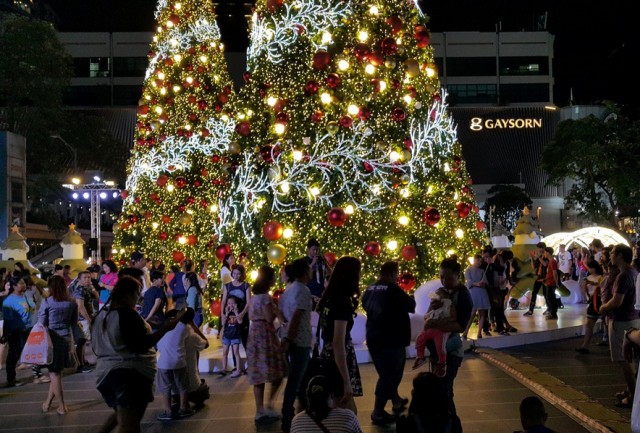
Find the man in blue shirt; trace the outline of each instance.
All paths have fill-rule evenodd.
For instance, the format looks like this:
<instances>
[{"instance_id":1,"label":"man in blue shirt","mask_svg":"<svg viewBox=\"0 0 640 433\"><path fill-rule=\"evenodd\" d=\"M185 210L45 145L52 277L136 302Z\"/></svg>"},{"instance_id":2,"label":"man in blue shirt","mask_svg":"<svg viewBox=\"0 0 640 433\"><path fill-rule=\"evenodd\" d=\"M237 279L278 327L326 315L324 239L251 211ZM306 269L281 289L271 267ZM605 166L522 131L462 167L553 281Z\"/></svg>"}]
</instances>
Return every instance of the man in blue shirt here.
<instances>
[{"instance_id":1,"label":"man in blue shirt","mask_svg":"<svg viewBox=\"0 0 640 433\"><path fill-rule=\"evenodd\" d=\"M16 367L32 326L31 323L31 314L35 309L35 304L29 302L27 298L24 294L27 288L26 284L22 278L13 277L10 281L10 291L13 290L4 301L2 307L3 316L4 320L3 325L3 335L0 339L0 344L8 343L9 348L6 363L7 385L9 387L21 386L23 383L16 380Z\"/></svg>"}]
</instances>

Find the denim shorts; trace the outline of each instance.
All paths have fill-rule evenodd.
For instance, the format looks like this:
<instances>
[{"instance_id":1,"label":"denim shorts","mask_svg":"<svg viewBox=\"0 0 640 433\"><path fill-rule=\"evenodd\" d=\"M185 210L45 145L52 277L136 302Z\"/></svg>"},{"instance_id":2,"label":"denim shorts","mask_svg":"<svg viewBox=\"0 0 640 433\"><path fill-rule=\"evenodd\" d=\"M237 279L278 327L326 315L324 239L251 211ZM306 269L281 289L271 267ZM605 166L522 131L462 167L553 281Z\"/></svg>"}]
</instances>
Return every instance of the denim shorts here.
<instances>
[{"instance_id":1,"label":"denim shorts","mask_svg":"<svg viewBox=\"0 0 640 433\"><path fill-rule=\"evenodd\" d=\"M225 338L227 337L222 337L222 341L223 345L237 345L241 344L241 340L240 338L230 339Z\"/></svg>"}]
</instances>

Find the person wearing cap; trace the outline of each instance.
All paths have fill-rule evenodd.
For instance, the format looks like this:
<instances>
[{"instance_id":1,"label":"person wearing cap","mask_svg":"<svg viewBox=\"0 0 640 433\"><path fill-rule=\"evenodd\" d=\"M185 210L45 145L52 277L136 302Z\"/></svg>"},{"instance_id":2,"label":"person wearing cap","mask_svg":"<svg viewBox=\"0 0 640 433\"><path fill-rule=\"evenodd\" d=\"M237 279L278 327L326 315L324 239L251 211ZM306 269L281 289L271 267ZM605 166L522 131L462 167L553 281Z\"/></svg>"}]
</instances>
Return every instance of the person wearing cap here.
<instances>
[{"instance_id":1,"label":"person wearing cap","mask_svg":"<svg viewBox=\"0 0 640 433\"><path fill-rule=\"evenodd\" d=\"M131 254L131 266L138 269L142 270L144 274L143 273L142 284L143 282L142 295L151 287L151 283L149 271L147 267L147 260L142 252L137 251Z\"/></svg>"}]
</instances>

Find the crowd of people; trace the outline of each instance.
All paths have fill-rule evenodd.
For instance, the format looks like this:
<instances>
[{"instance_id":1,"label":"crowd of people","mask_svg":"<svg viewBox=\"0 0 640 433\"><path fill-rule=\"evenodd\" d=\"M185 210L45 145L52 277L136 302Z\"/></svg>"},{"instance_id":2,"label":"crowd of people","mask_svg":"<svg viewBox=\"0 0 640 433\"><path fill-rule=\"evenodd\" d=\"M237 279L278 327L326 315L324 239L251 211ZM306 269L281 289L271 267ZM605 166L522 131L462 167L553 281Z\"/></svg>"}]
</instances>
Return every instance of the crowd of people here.
<instances>
[{"instance_id":1,"label":"crowd of people","mask_svg":"<svg viewBox=\"0 0 640 433\"><path fill-rule=\"evenodd\" d=\"M462 431L454 402L453 385L463 358L463 342L478 315L477 337L517 332L504 315L510 288L516 283L519 269L512 252L486 247L465 270L454 256L440 262L440 289L432 293L423 331L417 338L415 370L431 360L433 372L417 374L413 381L412 401L398 394L411 337L410 314L415 312L416 300L398 286L399 263L390 261L381 266L378 280L361 293L361 261L354 257L342 257L331 267L321 254L318 241L310 239L306 256L283 266L279 275L286 288L276 300L270 293L277 282L276 269L266 266L260 268L253 286L246 281L246 270L231 253L224 257L220 270L221 308L219 335L224 350L221 375L246 376L255 396L255 424L260 425L281 421L282 432L325 431L324 427L340 424L343 431L360 432L355 398L364 392L351 335L357 310L362 307L367 314L366 341L377 375L371 419L376 426L397 423L399 431L420 431L425 422L438 427L435 431ZM8 343L7 386L21 386L16 377L17 364L31 328L38 322L48 327L54 350L53 362L44 366L32 366L33 382L51 384L41 410L48 412L57 400L57 413L66 414L61 371L72 367L81 373L95 371L99 393L114 411L100 431L112 431L116 426L137 429L155 390L162 396L163 411L156 417L163 422L188 417L209 398L209 388L198 373L199 352L210 344L201 331L203 296L209 278L206 261L197 270L190 259L165 274L163 264L149 262L141 252L132 253L129 266L119 269L110 259L70 277L69 270L59 265L41 288L19 262L11 273L3 269L3 342ZM562 246L557 254L541 242L530 256L536 279L527 316L532 314L536 295L541 289L547 300L548 320L557 319L556 286L566 279L578 279L588 300L585 339L578 352L587 354L595 323L602 319L607 323L612 360L620 364L628 386L619 396L621 405L631 405L635 389L635 374L622 349L626 329L640 326L635 309L639 260L631 261L633 250L622 245L601 248L596 239L590 249L579 251L577 256ZM319 357L336 367L312 378L306 375L314 340L311 316L314 311L319 315L316 337ZM86 361L87 342L97 358L95 366ZM281 383L285 383L281 408L275 407ZM246 365L241 357L240 345L246 352Z\"/></svg>"}]
</instances>

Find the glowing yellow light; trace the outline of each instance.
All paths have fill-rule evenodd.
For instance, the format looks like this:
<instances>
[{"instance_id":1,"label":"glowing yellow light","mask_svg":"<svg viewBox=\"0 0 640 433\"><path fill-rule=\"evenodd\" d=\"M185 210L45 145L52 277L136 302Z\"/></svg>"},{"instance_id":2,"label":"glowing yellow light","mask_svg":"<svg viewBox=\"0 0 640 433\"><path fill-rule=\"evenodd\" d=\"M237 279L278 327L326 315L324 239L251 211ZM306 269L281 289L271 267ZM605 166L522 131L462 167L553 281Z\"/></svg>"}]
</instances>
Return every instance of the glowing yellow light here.
<instances>
[{"instance_id":1,"label":"glowing yellow light","mask_svg":"<svg viewBox=\"0 0 640 433\"><path fill-rule=\"evenodd\" d=\"M229 115L226 115L226 114L221 117L221 119L225 122L227 122L231 119L227 116Z\"/></svg>"},{"instance_id":2,"label":"glowing yellow light","mask_svg":"<svg viewBox=\"0 0 640 433\"><path fill-rule=\"evenodd\" d=\"M173 192L175 188L174 189L174 185L170 184L168 185L167 186L167 191L169 192Z\"/></svg>"},{"instance_id":3,"label":"glowing yellow light","mask_svg":"<svg viewBox=\"0 0 640 433\"><path fill-rule=\"evenodd\" d=\"M164 73L160 71L159 73L158 71L158 75L157 73L159 79L163 79L165 78L165 74Z\"/></svg>"},{"instance_id":4,"label":"glowing yellow light","mask_svg":"<svg viewBox=\"0 0 640 433\"><path fill-rule=\"evenodd\" d=\"M184 245L185 244L187 240L186 237L182 236L181 235L178 239L178 243L182 245Z\"/></svg>"},{"instance_id":5,"label":"glowing yellow light","mask_svg":"<svg viewBox=\"0 0 640 433\"><path fill-rule=\"evenodd\" d=\"M293 158L295 161L299 161L302 160L303 156L303 155L302 151L298 150L294 150L293 153Z\"/></svg>"},{"instance_id":6,"label":"glowing yellow light","mask_svg":"<svg viewBox=\"0 0 640 433\"><path fill-rule=\"evenodd\" d=\"M433 186L431 185L429 185L427 192L427 194L431 194L434 190Z\"/></svg>"},{"instance_id":7,"label":"glowing yellow light","mask_svg":"<svg viewBox=\"0 0 640 433\"><path fill-rule=\"evenodd\" d=\"M347 205L344 210L347 215L351 215L353 214L355 210L353 206L351 205Z\"/></svg>"},{"instance_id":8,"label":"glowing yellow light","mask_svg":"<svg viewBox=\"0 0 640 433\"><path fill-rule=\"evenodd\" d=\"M120 253L123 254L125 253L125 250L124 249L120 249Z\"/></svg>"},{"instance_id":9,"label":"glowing yellow light","mask_svg":"<svg viewBox=\"0 0 640 433\"><path fill-rule=\"evenodd\" d=\"M434 77L436 74L436 72L434 68L428 67L426 69L426 73L429 78Z\"/></svg>"},{"instance_id":10,"label":"glowing yellow light","mask_svg":"<svg viewBox=\"0 0 640 433\"><path fill-rule=\"evenodd\" d=\"M163 111L161 106L156 106L155 109L154 109L157 114L162 114Z\"/></svg>"},{"instance_id":11,"label":"glowing yellow light","mask_svg":"<svg viewBox=\"0 0 640 433\"><path fill-rule=\"evenodd\" d=\"M331 95L328 93L322 93L320 98L322 102L322 103L327 104L331 103L331 99L332 99Z\"/></svg>"},{"instance_id":12,"label":"glowing yellow light","mask_svg":"<svg viewBox=\"0 0 640 433\"><path fill-rule=\"evenodd\" d=\"M181 10L181 3L177 3L174 5L175 9L179 10L180 8Z\"/></svg>"},{"instance_id":13,"label":"glowing yellow light","mask_svg":"<svg viewBox=\"0 0 640 433\"><path fill-rule=\"evenodd\" d=\"M406 216L400 216L398 220L399 224L404 225L408 225L409 223L409 218Z\"/></svg>"},{"instance_id":14,"label":"glowing yellow light","mask_svg":"<svg viewBox=\"0 0 640 433\"><path fill-rule=\"evenodd\" d=\"M75 177L71 179L72 184L77 185L81 184L80 183L80 179Z\"/></svg>"},{"instance_id":15,"label":"glowing yellow light","mask_svg":"<svg viewBox=\"0 0 640 433\"><path fill-rule=\"evenodd\" d=\"M406 188L402 188L404 189L401 189L400 193L403 198L406 198L410 196L410 191Z\"/></svg>"},{"instance_id":16,"label":"glowing yellow light","mask_svg":"<svg viewBox=\"0 0 640 433\"><path fill-rule=\"evenodd\" d=\"M152 224L152 228L155 229L157 229L159 225L157 222L153 222Z\"/></svg>"},{"instance_id":17,"label":"glowing yellow light","mask_svg":"<svg viewBox=\"0 0 640 433\"><path fill-rule=\"evenodd\" d=\"M454 200L458 200L458 194L456 191L454 194Z\"/></svg>"},{"instance_id":18,"label":"glowing yellow light","mask_svg":"<svg viewBox=\"0 0 640 433\"><path fill-rule=\"evenodd\" d=\"M343 71L348 69L349 67L350 66L348 61L343 59L338 62L338 68Z\"/></svg>"},{"instance_id":19,"label":"glowing yellow light","mask_svg":"<svg viewBox=\"0 0 640 433\"><path fill-rule=\"evenodd\" d=\"M250 117L254 114L252 110L248 110L247 112L247 116Z\"/></svg>"},{"instance_id":20,"label":"glowing yellow light","mask_svg":"<svg viewBox=\"0 0 640 433\"><path fill-rule=\"evenodd\" d=\"M218 208L216 204L210 206L210 211L213 213L217 212Z\"/></svg>"},{"instance_id":21,"label":"glowing yellow light","mask_svg":"<svg viewBox=\"0 0 640 433\"><path fill-rule=\"evenodd\" d=\"M372 191L375 195L379 195L381 193L381 189L380 185L375 185L374 187L373 185Z\"/></svg>"},{"instance_id":22,"label":"glowing yellow light","mask_svg":"<svg viewBox=\"0 0 640 433\"><path fill-rule=\"evenodd\" d=\"M252 270L250 273L250 278L255 281L257 279L258 275L258 271L256 270Z\"/></svg>"},{"instance_id":23,"label":"glowing yellow light","mask_svg":"<svg viewBox=\"0 0 640 433\"><path fill-rule=\"evenodd\" d=\"M192 126L190 124L186 124L188 125L185 125L185 129L188 131L191 130Z\"/></svg>"},{"instance_id":24,"label":"glowing yellow light","mask_svg":"<svg viewBox=\"0 0 640 433\"><path fill-rule=\"evenodd\" d=\"M281 135L285 132L286 128L286 127L284 124L280 123L276 123L274 126L275 133L279 135Z\"/></svg>"},{"instance_id":25,"label":"glowing yellow light","mask_svg":"<svg viewBox=\"0 0 640 433\"><path fill-rule=\"evenodd\" d=\"M173 91L177 93L178 92L181 90L181 87L177 85L174 85L173 87Z\"/></svg>"},{"instance_id":26,"label":"glowing yellow light","mask_svg":"<svg viewBox=\"0 0 640 433\"><path fill-rule=\"evenodd\" d=\"M289 239L294 236L292 235L294 234L292 229L288 228L285 228L283 232L283 236L285 239Z\"/></svg>"},{"instance_id":27,"label":"glowing yellow light","mask_svg":"<svg viewBox=\"0 0 640 433\"><path fill-rule=\"evenodd\" d=\"M165 88L161 88L160 90L160 94L163 95L167 94L166 93L166 89Z\"/></svg>"},{"instance_id":28,"label":"glowing yellow light","mask_svg":"<svg viewBox=\"0 0 640 433\"><path fill-rule=\"evenodd\" d=\"M445 172L449 172L451 170L450 167L449 163L445 163L444 166L444 170Z\"/></svg>"},{"instance_id":29,"label":"glowing yellow light","mask_svg":"<svg viewBox=\"0 0 640 433\"><path fill-rule=\"evenodd\" d=\"M325 44L329 44L332 40L332 36L330 33L326 32L325 31L322 35L322 43Z\"/></svg>"},{"instance_id":30,"label":"glowing yellow light","mask_svg":"<svg viewBox=\"0 0 640 433\"><path fill-rule=\"evenodd\" d=\"M449 257L455 254L455 251L453 250L449 250L446 252L446 256Z\"/></svg>"},{"instance_id":31,"label":"glowing yellow light","mask_svg":"<svg viewBox=\"0 0 640 433\"><path fill-rule=\"evenodd\" d=\"M281 191L285 193L288 193L290 191L290 187L289 183L285 181L286 182L282 182L282 184L280 186Z\"/></svg>"},{"instance_id":32,"label":"glowing yellow light","mask_svg":"<svg viewBox=\"0 0 640 433\"><path fill-rule=\"evenodd\" d=\"M378 7L374 5L375 6L371 6L370 10L369 8L369 13L372 15L377 16L379 13L379 9Z\"/></svg>"},{"instance_id":33,"label":"glowing yellow light","mask_svg":"<svg viewBox=\"0 0 640 433\"><path fill-rule=\"evenodd\" d=\"M374 74L376 70L375 66L371 64L368 64L365 68L365 72L370 75Z\"/></svg>"},{"instance_id":34,"label":"glowing yellow light","mask_svg":"<svg viewBox=\"0 0 640 433\"><path fill-rule=\"evenodd\" d=\"M173 22L169 20L166 22L166 26L169 28L172 28L174 24L173 23Z\"/></svg>"},{"instance_id":35,"label":"glowing yellow light","mask_svg":"<svg viewBox=\"0 0 640 433\"><path fill-rule=\"evenodd\" d=\"M313 187L309 189L311 190L310 191L311 195L315 197L316 196L320 194L320 191L318 187Z\"/></svg>"},{"instance_id":36,"label":"glowing yellow light","mask_svg":"<svg viewBox=\"0 0 640 433\"><path fill-rule=\"evenodd\" d=\"M278 99L278 98L272 96L267 99L267 104L272 107L277 103Z\"/></svg>"},{"instance_id":37,"label":"glowing yellow light","mask_svg":"<svg viewBox=\"0 0 640 433\"><path fill-rule=\"evenodd\" d=\"M387 88L387 84L386 81L380 81L379 84L379 88L380 92L384 92Z\"/></svg>"},{"instance_id":38,"label":"glowing yellow light","mask_svg":"<svg viewBox=\"0 0 640 433\"><path fill-rule=\"evenodd\" d=\"M362 42L368 41L367 40L369 35L368 34L366 31L360 31L358 34L358 39Z\"/></svg>"},{"instance_id":39,"label":"glowing yellow light","mask_svg":"<svg viewBox=\"0 0 640 433\"><path fill-rule=\"evenodd\" d=\"M175 54L177 55L174 55L174 59L176 62L180 62L182 58L183 57L179 54ZM176 43L177 46L177 41L175 41Z\"/></svg>"},{"instance_id":40,"label":"glowing yellow light","mask_svg":"<svg viewBox=\"0 0 640 433\"><path fill-rule=\"evenodd\" d=\"M412 102L413 99L410 94L409 96L408 94L403 97L403 98L406 103L409 104Z\"/></svg>"},{"instance_id":41,"label":"glowing yellow light","mask_svg":"<svg viewBox=\"0 0 640 433\"><path fill-rule=\"evenodd\" d=\"M192 77L187 77L186 80L189 84L192 84L194 80L193 79Z\"/></svg>"},{"instance_id":42,"label":"glowing yellow light","mask_svg":"<svg viewBox=\"0 0 640 433\"><path fill-rule=\"evenodd\" d=\"M391 240L387 242L387 248L392 251L396 250L398 247L398 242L394 240Z\"/></svg>"},{"instance_id":43,"label":"glowing yellow light","mask_svg":"<svg viewBox=\"0 0 640 433\"><path fill-rule=\"evenodd\" d=\"M162 32L163 30L164 29L160 26L157 27L157 32Z\"/></svg>"},{"instance_id":44,"label":"glowing yellow light","mask_svg":"<svg viewBox=\"0 0 640 433\"><path fill-rule=\"evenodd\" d=\"M457 229L455 232L456 237L460 239L462 239L464 236L464 231L461 229Z\"/></svg>"},{"instance_id":45,"label":"glowing yellow light","mask_svg":"<svg viewBox=\"0 0 640 433\"><path fill-rule=\"evenodd\" d=\"M116 249L112 249L112 254L117 254L118 252L118 250Z\"/></svg>"},{"instance_id":46,"label":"glowing yellow light","mask_svg":"<svg viewBox=\"0 0 640 433\"><path fill-rule=\"evenodd\" d=\"M358 114L360 112L360 108L356 105L354 104L350 104L348 107L348 112L349 114L354 116Z\"/></svg>"},{"instance_id":47,"label":"glowing yellow light","mask_svg":"<svg viewBox=\"0 0 640 433\"><path fill-rule=\"evenodd\" d=\"M199 57L201 58L199 58L202 63L206 63L208 60L207 56L203 55L201 56Z\"/></svg>"},{"instance_id":48,"label":"glowing yellow light","mask_svg":"<svg viewBox=\"0 0 640 433\"><path fill-rule=\"evenodd\" d=\"M390 154L390 161L392 162L396 162L402 159L402 154L396 151L392 151Z\"/></svg>"}]
</instances>

